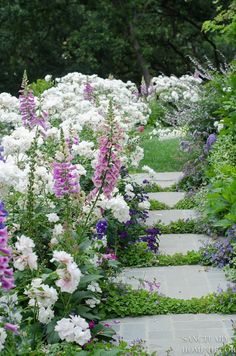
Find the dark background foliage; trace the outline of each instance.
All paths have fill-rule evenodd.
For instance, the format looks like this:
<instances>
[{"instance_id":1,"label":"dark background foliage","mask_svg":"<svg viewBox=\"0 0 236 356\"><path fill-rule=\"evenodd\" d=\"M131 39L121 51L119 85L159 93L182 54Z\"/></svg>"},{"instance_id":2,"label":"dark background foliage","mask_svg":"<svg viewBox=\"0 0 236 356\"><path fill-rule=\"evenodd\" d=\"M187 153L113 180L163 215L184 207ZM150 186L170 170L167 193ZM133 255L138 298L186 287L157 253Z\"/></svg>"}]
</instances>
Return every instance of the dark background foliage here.
<instances>
[{"instance_id":1,"label":"dark background foliage","mask_svg":"<svg viewBox=\"0 0 236 356\"><path fill-rule=\"evenodd\" d=\"M143 75L147 83L151 76L162 73L180 75L191 70L192 66L188 54L202 61L205 54L217 65L220 57L216 49L223 50L229 59L233 56L224 43L219 41L215 34L202 32L201 27L203 22L215 17L215 8L210 0L78 0L0 0L0 59L1 71L0 92L5 91L16 93L19 87L23 70L27 69L31 81L41 78L48 74L55 76L60 76L72 71L78 71L88 74L96 73L104 78L110 74L118 78L139 82ZM222 4L227 7L230 0L222 0Z\"/></svg>"}]
</instances>

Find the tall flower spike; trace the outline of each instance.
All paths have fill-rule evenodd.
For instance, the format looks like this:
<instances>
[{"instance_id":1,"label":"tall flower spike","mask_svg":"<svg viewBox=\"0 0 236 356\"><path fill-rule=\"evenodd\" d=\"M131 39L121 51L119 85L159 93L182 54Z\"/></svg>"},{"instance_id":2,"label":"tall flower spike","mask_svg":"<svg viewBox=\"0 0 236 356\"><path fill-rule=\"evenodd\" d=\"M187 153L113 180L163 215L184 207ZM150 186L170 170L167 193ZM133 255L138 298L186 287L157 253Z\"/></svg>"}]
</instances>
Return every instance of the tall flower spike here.
<instances>
[{"instance_id":1,"label":"tall flower spike","mask_svg":"<svg viewBox=\"0 0 236 356\"><path fill-rule=\"evenodd\" d=\"M54 187L53 187L56 197L61 198L66 195L80 192L79 176L76 170L76 165L71 163L72 157L69 153L70 149L64 138L63 132L61 132L61 138L63 149L63 153L61 158L53 163L53 171Z\"/></svg>"},{"instance_id":2,"label":"tall flower spike","mask_svg":"<svg viewBox=\"0 0 236 356\"><path fill-rule=\"evenodd\" d=\"M14 282L13 269L9 267L9 263L11 258L11 250L8 245L8 235L7 228L5 224L6 218L8 215L7 211L5 210L3 202L0 201L0 279L1 287L6 290L8 290L14 288Z\"/></svg>"},{"instance_id":3,"label":"tall flower spike","mask_svg":"<svg viewBox=\"0 0 236 356\"><path fill-rule=\"evenodd\" d=\"M24 71L22 83L20 93L19 99L20 101L20 110L22 118L23 125L32 129L34 127L37 125L42 127L44 131L48 130L47 129L47 121L48 115L46 112L42 111L39 117L38 117L36 113L36 109L35 98L33 92L29 87L28 79L26 71ZM44 132L42 133L45 134Z\"/></svg>"},{"instance_id":4,"label":"tall flower spike","mask_svg":"<svg viewBox=\"0 0 236 356\"><path fill-rule=\"evenodd\" d=\"M111 101L110 103L108 112L107 123L104 127L104 132L99 141L99 151L98 160L95 169L94 175L92 179L95 187L90 194L90 198L94 197L99 191L103 192L106 197L110 199L111 194L115 187L120 174L121 165L121 161L119 157L119 153L122 149L123 133L117 122L115 122L114 117Z\"/></svg>"}]
</instances>

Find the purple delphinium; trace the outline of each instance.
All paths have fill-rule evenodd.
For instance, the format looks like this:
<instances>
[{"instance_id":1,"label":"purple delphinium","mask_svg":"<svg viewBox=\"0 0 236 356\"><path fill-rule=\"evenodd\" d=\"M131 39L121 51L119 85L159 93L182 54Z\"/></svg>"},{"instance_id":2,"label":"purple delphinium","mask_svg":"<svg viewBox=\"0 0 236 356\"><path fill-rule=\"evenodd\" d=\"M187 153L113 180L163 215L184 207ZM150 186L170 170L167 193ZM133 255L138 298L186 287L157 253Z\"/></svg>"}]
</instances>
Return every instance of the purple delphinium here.
<instances>
[{"instance_id":1,"label":"purple delphinium","mask_svg":"<svg viewBox=\"0 0 236 356\"><path fill-rule=\"evenodd\" d=\"M1 287L6 290L7 290L11 289L15 287L14 282L13 269L9 267L9 263L11 259L11 254L12 252L8 245L8 235L7 228L5 224L6 219L8 215L7 211L5 209L4 205L2 201L0 201L0 279Z\"/></svg>"},{"instance_id":2,"label":"purple delphinium","mask_svg":"<svg viewBox=\"0 0 236 356\"><path fill-rule=\"evenodd\" d=\"M66 195L74 193L79 193L80 189L79 181L79 177L76 171L76 166L74 165L69 161L67 162L54 162L53 165L53 174L54 184L53 189L56 196L56 197L61 198Z\"/></svg>"}]
</instances>

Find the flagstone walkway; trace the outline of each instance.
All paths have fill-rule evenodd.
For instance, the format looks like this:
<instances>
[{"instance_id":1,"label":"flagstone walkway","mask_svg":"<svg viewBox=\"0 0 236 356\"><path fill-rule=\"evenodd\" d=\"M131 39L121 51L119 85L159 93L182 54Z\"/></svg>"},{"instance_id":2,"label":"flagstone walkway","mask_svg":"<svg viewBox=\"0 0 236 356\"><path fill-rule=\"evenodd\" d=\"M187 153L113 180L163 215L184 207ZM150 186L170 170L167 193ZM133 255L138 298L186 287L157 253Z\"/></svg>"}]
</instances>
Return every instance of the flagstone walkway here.
<instances>
[{"instance_id":1,"label":"flagstone walkway","mask_svg":"<svg viewBox=\"0 0 236 356\"><path fill-rule=\"evenodd\" d=\"M146 341L147 349L152 352L156 351L158 356L170 355L176 356L187 355L191 356L196 355L213 355L218 348L229 341L233 335L232 321L236 321L236 315L198 314L180 314L176 315L160 315L118 319L120 323L115 325L118 335L128 341L140 338ZM135 288L140 288L140 280L160 282L160 293L170 297L182 299L189 299L193 297L200 297L217 291L218 287L226 290L228 283L222 270L211 267L207 268L199 265L185 266L151 267L143 268L125 268L117 280L130 284ZM186 253L190 251L198 251L203 242L211 240L209 236L194 234L167 234L160 237L160 250L162 254L172 255L176 253ZM194 219L199 218L195 210L172 210L151 211L146 226L152 226L159 223L168 224L172 221ZM185 196L185 192L163 192L161 193L149 193L149 198L164 203L171 208ZM156 173L156 183L162 187L169 187L178 182L182 176L181 172ZM139 183L148 178L147 174L134 174L133 179Z\"/></svg>"}]
</instances>

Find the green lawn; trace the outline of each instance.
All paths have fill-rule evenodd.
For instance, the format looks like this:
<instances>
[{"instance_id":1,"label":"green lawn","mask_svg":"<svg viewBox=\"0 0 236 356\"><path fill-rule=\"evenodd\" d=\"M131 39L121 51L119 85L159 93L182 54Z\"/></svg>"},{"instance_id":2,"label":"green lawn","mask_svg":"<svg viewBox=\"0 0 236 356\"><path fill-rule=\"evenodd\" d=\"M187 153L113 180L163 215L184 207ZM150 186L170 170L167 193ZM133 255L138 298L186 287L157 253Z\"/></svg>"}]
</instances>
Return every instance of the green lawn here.
<instances>
[{"instance_id":1,"label":"green lawn","mask_svg":"<svg viewBox=\"0 0 236 356\"><path fill-rule=\"evenodd\" d=\"M144 133L141 141L141 145L144 149L144 159L140 163L140 167L135 172L140 172L142 166L147 165L156 171L160 172L181 171L183 168L183 166L190 157L190 155L181 151L179 147L180 143L180 139L176 138L163 141L160 141L156 138L149 139L148 133Z\"/></svg>"}]
</instances>

